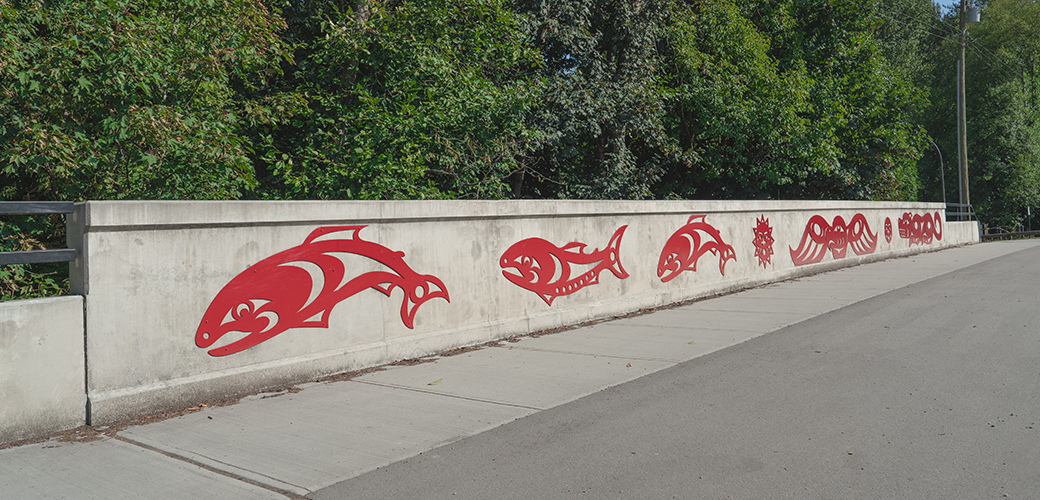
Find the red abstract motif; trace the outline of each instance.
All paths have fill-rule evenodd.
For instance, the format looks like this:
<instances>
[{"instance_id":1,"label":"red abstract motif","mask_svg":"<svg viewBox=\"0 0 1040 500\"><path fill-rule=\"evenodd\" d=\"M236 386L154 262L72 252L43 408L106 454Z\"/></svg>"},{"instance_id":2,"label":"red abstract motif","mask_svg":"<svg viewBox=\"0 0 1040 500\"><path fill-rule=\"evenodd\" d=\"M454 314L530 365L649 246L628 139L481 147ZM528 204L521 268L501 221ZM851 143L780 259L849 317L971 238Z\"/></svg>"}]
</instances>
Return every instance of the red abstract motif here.
<instances>
[{"instance_id":1,"label":"red abstract motif","mask_svg":"<svg viewBox=\"0 0 1040 500\"><path fill-rule=\"evenodd\" d=\"M626 279L629 275L620 264L619 253L622 236L628 225L620 227L613 235L603 250L596 249L585 254L586 244L575 242L559 247L541 238L528 238L514 244L504 252L500 259L500 266L504 269L514 268L518 274L503 270L503 275L510 281L520 287L533 292L543 299L550 306L557 297L571 294L587 286L599 283L599 274L608 268L618 279ZM595 265L592 269L575 278L571 278L571 265Z\"/></svg>"},{"instance_id":2,"label":"red abstract motif","mask_svg":"<svg viewBox=\"0 0 1040 500\"><path fill-rule=\"evenodd\" d=\"M719 256L719 268L723 276L726 262L731 259L736 260L735 253L732 246L724 242L719 231L711 225L705 222L705 215L693 215L688 220L687 224L675 232L666 242L661 252L657 273L663 282L668 282L684 271L691 270L696 271L697 260L708 251Z\"/></svg>"},{"instance_id":3,"label":"red abstract motif","mask_svg":"<svg viewBox=\"0 0 1040 500\"><path fill-rule=\"evenodd\" d=\"M942 218L939 212L935 212L934 216L928 214L920 215L916 215L906 212L898 221L900 238L909 239L909 246L916 244L931 244L933 240L942 240Z\"/></svg>"},{"instance_id":4,"label":"red abstract motif","mask_svg":"<svg viewBox=\"0 0 1040 500\"><path fill-rule=\"evenodd\" d=\"M374 289L389 297L396 286L405 292L400 315L405 326L412 329L415 313L420 305L434 298L450 299L442 281L432 275L419 275L403 261L404 253L362 239L357 235L364 226L343 226L339 227L321 227L313 231L302 244L266 258L245 270L226 284L210 304L197 330L196 345L207 349L228 332L244 332L246 337L208 351L211 356L223 356L239 352L265 341L291 328L312 327L328 328L330 314L338 303L368 288ZM392 271L370 271L351 278L342 259L351 255L372 259Z\"/></svg>"},{"instance_id":5,"label":"red abstract motif","mask_svg":"<svg viewBox=\"0 0 1040 500\"><path fill-rule=\"evenodd\" d=\"M886 243L891 243L892 238L893 234L893 229L891 219L886 216L884 228L884 232L886 239Z\"/></svg>"},{"instance_id":6,"label":"red abstract motif","mask_svg":"<svg viewBox=\"0 0 1040 500\"><path fill-rule=\"evenodd\" d=\"M757 224L753 231L755 236L753 243L756 249L755 254L760 264L765 268L771 263L771 257L773 254L773 246L774 240L772 236L772 229L767 218L763 215L761 219L756 219Z\"/></svg>"},{"instance_id":7,"label":"red abstract motif","mask_svg":"<svg viewBox=\"0 0 1040 500\"><path fill-rule=\"evenodd\" d=\"M834 259L844 258L849 247L858 255L872 254L876 248L877 240L877 235L871 232L865 217L861 214L855 214L848 225L841 216L835 216L831 224L828 224L825 218L819 215L814 215L808 222L797 250L789 247L792 260L796 266L820 262L823 258L827 250L830 250Z\"/></svg>"}]
</instances>

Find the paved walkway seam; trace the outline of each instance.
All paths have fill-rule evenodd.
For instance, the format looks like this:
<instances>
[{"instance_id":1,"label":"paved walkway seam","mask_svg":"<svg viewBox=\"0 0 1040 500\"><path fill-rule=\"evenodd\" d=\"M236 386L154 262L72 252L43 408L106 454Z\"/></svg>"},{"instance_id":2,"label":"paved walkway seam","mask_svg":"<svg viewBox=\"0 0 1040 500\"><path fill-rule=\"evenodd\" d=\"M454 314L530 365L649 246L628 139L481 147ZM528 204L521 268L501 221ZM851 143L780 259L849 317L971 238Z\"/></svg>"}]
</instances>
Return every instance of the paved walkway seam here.
<instances>
[{"instance_id":1,"label":"paved walkway seam","mask_svg":"<svg viewBox=\"0 0 1040 500\"><path fill-rule=\"evenodd\" d=\"M560 354L581 356L597 358L605 358L625 360L651 361L655 362L668 363L672 365L678 364L680 362L673 359L647 357L627 356L599 354L567 350L552 349L518 346L511 346L510 349L541 352L548 352Z\"/></svg>"},{"instance_id":2,"label":"paved walkway seam","mask_svg":"<svg viewBox=\"0 0 1040 500\"><path fill-rule=\"evenodd\" d=\"M184 456L148 445L141 442L118 435L111 438L143 449L160 454L169 458L187 463L214 473L270 491L279 494L283 495L292 500L307 500L305 497L293 492L286 490L258 481L188 458ZM231 466L231 464L225 464Z\"/></svg>"},{"instance_id":3,"label":"paved walkway seam","mask_svg":"<svg viewBox=\"0 0 1040 500\"><path fill-rule=\"evenodd\" d=\"M349 380L348 382L363 384L374 386L408 391L452 398L496 405L538 411L543 411L549 408L544 408L484 399L468 397L441 392L391 384L357 380Z\"/></svg>"}]
</instances>

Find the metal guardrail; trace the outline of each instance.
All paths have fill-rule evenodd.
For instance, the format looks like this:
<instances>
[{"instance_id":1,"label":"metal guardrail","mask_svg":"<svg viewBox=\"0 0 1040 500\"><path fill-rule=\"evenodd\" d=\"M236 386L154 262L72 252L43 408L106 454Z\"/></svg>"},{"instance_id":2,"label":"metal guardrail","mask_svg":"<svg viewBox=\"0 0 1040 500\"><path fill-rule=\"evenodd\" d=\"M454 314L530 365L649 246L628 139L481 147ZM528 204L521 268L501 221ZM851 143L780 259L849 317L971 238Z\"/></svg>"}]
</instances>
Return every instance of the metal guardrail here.
<instances>
[{"instance_id":1,"label":"metal guardrail","mask_svg":"<svg viewBox=\"0 0 1040 500\"><path fill-rule=\"evenodd\" d=\"M1015 232L1002 232L983 234L981 238L984 240L999 240L1034 237L1040 236L1040 231L1017 231Z\"/></svg>"},{"instance_id":2,"label":"metal guardrail","mask_svg":"<svg viewBox=\"0 0 1040 500\"><path fill-rule=\"evenodd\" d=\"M963 221L978 220L972 205L968 204L952 203L947 203L946 215L948 220L954 217L956 221Z\"/></svg>"},{"instance_id":3,"label":"metal guardrail","mask_svg":"<svg viewBox=\"0 0 1040 500\"><path fill-rule=\"evenodd\" d=\"M0 201L0 215L23 214L40 214L61 213L66 214L74 212L74 202L67 202L63 201L59 202L15 201Z\"/></svg>"},{"instance_id":4,"label":"metal guardrail","mask_svg":"<svg viewBox=\"0 0 1040 500\"><path fill-rule=\"evenodd\" d=\"M74 261L77 256L77 249L53 249L45 250L0 252L0 265L61 262L67 262ZM0 215L54 214L53 213L69 214L74 212L74 202L22 202L0 201Z\"/></svg>"},{"instance_id":5,"label":"metal guardrail","mask_svg":"<svg viewBox=\"0 0 1040 500\"><path fill-rule=\"evenodd\" d=\"M1035 237L1040 236L1040 231L1019 231L1015 232L1004 232L985 234L981 236L982 240L999 240L1019 238Z\"/></svg>"}]
</instances>

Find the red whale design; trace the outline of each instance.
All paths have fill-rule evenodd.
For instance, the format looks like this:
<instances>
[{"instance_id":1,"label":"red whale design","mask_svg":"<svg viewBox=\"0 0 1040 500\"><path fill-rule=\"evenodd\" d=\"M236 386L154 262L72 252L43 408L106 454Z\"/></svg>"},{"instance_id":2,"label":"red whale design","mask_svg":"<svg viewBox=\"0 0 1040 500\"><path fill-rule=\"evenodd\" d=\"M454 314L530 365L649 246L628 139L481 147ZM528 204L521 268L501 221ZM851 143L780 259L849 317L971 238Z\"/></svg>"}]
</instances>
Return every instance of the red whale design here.
<instances>
[{"instance_id":1,"label":"red whale design","mask_svg":"<svg viewBox=\"0 0 1040 500\"><path fill-rule=\"evenodd\" d=\"M938 212L934 212L934 216L929 214L917 215L905 212L898 222L900 238L909 239L909 246L916 244L931 244L933 240L942 240L942 218Z\"/></svg>"},{"instance_id":2,"label":"red whale design","mask_svg":"<svg viewBox=\"0 0 1040 500\"><path fill-rule=\"evenodd\" d=\"M309 327L327 328L330 314L338 303L368 288L374 289L388 296L395 287L400 287L405 294L401 309L401 319L408 328L413 328L413 320L418 307L430 299L439 298L450 301L446 288L437 277L415 273L403 260L404 254L375 243L362 240L357 234L364 226L343 226L339 227L321 227L313 231L302 244L266 258L245 270L226 284L210 304L197 330L196 345L207 349L228 332L246 332L247 336L224 346L207 351L214 356L233 354L254 346L292 328ZM337 255L351 254L369 258L387 267L389 271L370 271L354 277L347 276L344 262ZM318 239L327 235L332 236L327 239Z\"/></svg>"},{"instance_id":3,"label":"red whale design","mask_svg":"<svg viewBox=\"0 0 1040 500\"><path fill-rule=\"evenodd\" d=\"M684 271L689 270L696 271L697 260L707 252L718 255L720 273L724 276L724 270L727 260L737 260L732 246L724 242L718 229L705 222L705 215L692 215L688 220L687 224L678 230L666 241L659 259L657 274L663 282L668 282Z\"/></svg>"},{"instance_id":4,"label":"red whale design","mask_svg":"<svg viewBox=\"0 0 1040 500\"><path fill-rule=\"evenodd\" d=\"M528 238L514 244L500 257L500 266L504 269L514 268L518 274L504 270L503 275L514 284L535 293L551 306L556 297L571 294L587 286L599 283L599 274L608 268L618 279L626 279L629 275L622 266L619 257L621 240L627 225L620 227L613 235L604 250L597 249L585 254L586 244L577 242L570 243L561 248L541 238ZM575 278L571 278L571 264L582 265L596 264L592 269Z\"/></svg>"},{"instance_id":5,"label":"red whale design","mask_svg":"<svg viewBox=\"0 0 1040 500\"><path fill-rule=\"evenodd\" d=\"M808 222L797 250L789 247L790 253L793 261L796 266L820 262L824 257L827 250L831 250L833 259L844 258L849 247L858 255L870 254L875 251L877 243L877 235L871 232L864 214L855 214L848 225L841 216L835 216L831 224L828 224L825 218L819 215L814 215Z\"/></svg>"}]
</instances>

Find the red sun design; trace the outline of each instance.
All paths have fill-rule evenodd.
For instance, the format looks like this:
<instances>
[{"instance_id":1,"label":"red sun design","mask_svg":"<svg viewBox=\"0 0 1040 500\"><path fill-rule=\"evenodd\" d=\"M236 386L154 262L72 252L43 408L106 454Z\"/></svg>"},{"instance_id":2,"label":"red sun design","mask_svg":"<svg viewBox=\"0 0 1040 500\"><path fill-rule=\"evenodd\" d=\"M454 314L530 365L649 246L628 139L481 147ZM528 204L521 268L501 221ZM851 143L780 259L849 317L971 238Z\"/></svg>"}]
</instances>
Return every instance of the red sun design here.
<instances>
[{"instance_id":1,"label":"red sun design","mask_svg":"<svg viewBox=\"0 0 1040 500\"><path fill-rule=\"evenodd\" d=\"M772 248L774 241L772 234L772 229L767 218L763 216L761 219L756 219L757 225L754 229L755 236L753 243L756 248L755 255L758 259L760 264L765 268L771 263L771 255L774 253Z\"/></svg>"}]
</instances>

